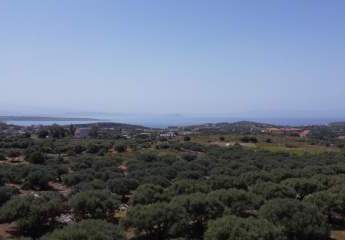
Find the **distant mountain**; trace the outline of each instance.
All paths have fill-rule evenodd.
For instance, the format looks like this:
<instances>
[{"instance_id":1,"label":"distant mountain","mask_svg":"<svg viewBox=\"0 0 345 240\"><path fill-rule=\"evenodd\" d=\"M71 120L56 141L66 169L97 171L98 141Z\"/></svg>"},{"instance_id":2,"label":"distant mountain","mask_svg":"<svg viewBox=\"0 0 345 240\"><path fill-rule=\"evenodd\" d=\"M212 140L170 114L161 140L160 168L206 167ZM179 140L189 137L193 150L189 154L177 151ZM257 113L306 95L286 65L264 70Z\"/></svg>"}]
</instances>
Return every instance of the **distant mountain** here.
<instances>
[{"instance_id":1,"label":"distant mountain","mask_svg":"<svg viewBox=\"0 0 345 240\"><path fill-rule=\"evenodd\" d=\"M226 128L231 127L229 128L236 127L248 127L259 128L278 127L278 125L263 123L254 122L250 121L240 121L236 122L229 122L211 123L202 124L196 125L192 125L188 127L213 127L222 128Z\"/></svg>"},{"instance_id":2,"label":"distant mountain","mask_svg":"<svg viewBox=\"0 0 345 240\"><path fill-rule=\"evenodd\" d=\"M333 122L329 124L329 126L334 127L345 127L345 121L341 121L343 122Z\"/></svg>"},{"instance_id":3,"label":"distant mountain","mask_svg":"<svg viewBox=\"0 0 345 240\"><path fill-rule=\"evenodd\" d=\"M218 126L231 127L243 127L260 128L265 128L274 127L278 127L278 125L270 124L266 123L262 123L250 121L237 121L239 122L227 123L219 123L215 124Z\"/></svg>"},{"instance_id":4,"label":"distant mountain","mask_svg":"<svg viewBox=\"0 0 345 240\"><path fill-rule=\"evenodd\" d=\"M98 122L96 123L77 124L73 124L74 126L79 127L89 127L96 126L100 128L105 128L122 129L150 129L148 128L143 126L137 125L128 124L122 123L104 122Z\"/></svg>"}]
</instances>

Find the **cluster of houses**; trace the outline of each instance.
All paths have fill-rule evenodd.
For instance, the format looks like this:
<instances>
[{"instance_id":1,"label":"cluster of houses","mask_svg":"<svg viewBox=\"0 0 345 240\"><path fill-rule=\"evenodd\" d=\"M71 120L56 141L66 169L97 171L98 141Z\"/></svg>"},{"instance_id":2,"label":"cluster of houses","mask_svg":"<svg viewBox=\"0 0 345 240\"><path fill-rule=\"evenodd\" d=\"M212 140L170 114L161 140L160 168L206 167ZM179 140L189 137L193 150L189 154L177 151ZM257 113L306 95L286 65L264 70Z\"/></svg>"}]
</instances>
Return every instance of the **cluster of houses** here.
<instances>
[{"instance_id":1,"label":"cluster of houses","mask_svg":"<svg viewBox=\"0 0 345 240\"><path fill-rule=\"evenodd\" d=\"M18 136L23 135L29 133L29 134L34 133L38 131L38 127L25 127L13 125L5 124L7 123L1 123L0 121L0 133L1 135L12 136Z\"/></svg>"},{"instance_id":2,"label":"cluster of houses","mask_svg":"<svg viewBox=\"0 0 345 240\"><path fill-rule=\"evenodd\" d=\"M190 135L196 133L193 131L188 131L183 128L171 127L169 127L165 129L147 129L149 128L141 129L135 129L130 131L126 129L122 129L104 128L100 128L99 130L101 134L111 133L120 135L121 137L129 139L130 138L134 137L153 138L159 137L163 138L174 138L180 136L185 136ZM74 135L75 138L86 138L90 136L90 133L92 129L91 127L78 127L75 132Z\"/></svg>"},{"instance_id":3,"label":"cluster of houses","mask_svg":"<svg viewBox=\"0 0 345 240\"><path fill-rule=\"evenodd\" d=\"M102 136L120 136L127 139L134 137L132 136L145 135L151 135L151 133L150 129L132 128L133 129L124 128L120 128L108 127L100 126L102 127L97 127L97 135ZM83 127L77 127L75 131L74 136L76 138L85 138L90 137L93 130L94 130L93 127L87 126Z\"/></svg>"},{"instance_id":4,"label":"cluster of houses","mask_svg":"<svg viewBox=\"0 0 345 240\"><path fill-rule=\"evenodd\" d=\"M170 138L172 138L180 136L186 136L191 135L197 133L197 131L196 129L190 130L192 129L187 129L183 127L172 127L172 126L165 129L159 130L159 137Z\"/></svg>"},{"instance_id":5,"label":"cluster of houses","mask_svg":"<svg viewBox=\"0 0 345 240\"><path fill-rule=\"evenodd\" d=\"M222 131L226 126L222 128L221 124L205 124L200 126L188 127L170 127L163 129L140 128L136 127L127 127L100 126L98 129L98 133L102 136L116 135L128 139L134 137L138 137L149 138L154 139L158 137L163 138L172 138L190 135L205 132L202 130L215 130ZM296 136L302 138L306 138L311 132L311 130L306 128L282 127L266 127L259 130L263 133L275 135ZM36 134L41 130L42 126L31 126L25 127L5 124L0 122L0 135L13 136L27 134ZM86 138L90 137L90 134L93 129L92 126L84 126L80 125L75 129L74 138ZM345 140L345 134L339 134L337 138L340 140Z\"/></svg>"}]
</instances>

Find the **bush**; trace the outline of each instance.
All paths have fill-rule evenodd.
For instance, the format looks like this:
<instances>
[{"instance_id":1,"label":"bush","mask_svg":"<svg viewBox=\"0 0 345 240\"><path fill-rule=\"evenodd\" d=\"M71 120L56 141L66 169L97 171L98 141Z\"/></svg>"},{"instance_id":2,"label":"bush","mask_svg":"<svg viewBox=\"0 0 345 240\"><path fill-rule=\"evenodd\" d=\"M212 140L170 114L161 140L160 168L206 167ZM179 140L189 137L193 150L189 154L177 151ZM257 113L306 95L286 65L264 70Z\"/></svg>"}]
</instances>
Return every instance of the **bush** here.
<instances>
[{"instance_id":1,"label":"bush","mask_svg":"<svg viewBox=\"0 0 345 240\"><path fill-rule=\"evenodd\" d=\"M42 130L39 130L38 135L39 138L44 138L48 137L49 133L48 130L44 129L40 129Z\"/></svg>"},{"instance_id":2,"label":"bush","mask_svg":"<svg viewBox=\"0 0 345 240\"><path fill-rule=\"evenodd\" d=\"M255 210L259 208L263 202L263 201L262 197L252 193L237 189L231 189L225 190L221 189L223 190L217 190L209 193L209 197L216 199L226 207L232 214L240 216L245 216L249 210L249 212Z\"/></svg>"},{"instance_id":3,"label":"bush","mask_svg":"<svg viewBox=\"0 0 345 240\"><path fill-rule=\"evenodd\" d=\"M207 230L205 234L205 240L256 240L260 239L265 240L286 240L281 228L276 226L268 221L264 219L255 219L251 217L246 219L233 216L226 216L209 222Z\"/></svg>"},{"instance_id":4,"label":"bush","mask_svg":"<svg viewBox=\"0 0 345 240\"><path fill-rule=\"evenodd\" d=\"M342 149L345 148L345 144L338 144L337 147Z\"/></svg>"},{"instance_id":5,"label":"bush","mask_svg":"<svg viewBox=\"0 0 345 240\"><path fill-rule=\"evenodd\" d=\"M321 184L321 183L314 179L298 178L292 178L283 181L282 184L286 186L294 189L298 195L296 196L300 199L302 199L309 194L319 191L323 190L325 187L325 186Z\"/></svg>"},{"instance_id":6,"label":"bush","mask_svg":"<svg viewBox=\"0 0 345 240\"><path fill-rule=\"evenodd\" d=\"M215 198L202 193L192 193L194 194L184 195L178 196L172 199L170 203L170 207L173 208L173 212L178 213L180 216L176 222L178 230L177 235L179 235L178 232L183 235L190 235L188 239L202 239L202 235L204 234L204 230L207 224L208 220L217 218L221 216L224 212L224 206Z\"/></svg>"},{"instance_id":7,"label":"bush","mask_svg":"<svg viewBox=\"0 0 345 240\"><path fill-rule=\"evenodd\" d=\"M151 204L159 201L163 199L163 190L165 189L160 186L155 185L151 184L142 184L144 185L140 185L136 190L132 198L132 202L134 205L139 204Z\"/></svg>"},{"instance_id":8,"label":"bush","mask_svg":"<svg viewBox=\"0 0 345 240\"><path fill-rule=\"evenodd\" d=\"M165 193L169 196L171 197L179 195L189 194L198 192L205 193L209 192L210 191L210 187L207 185L205 181L191 180L179 180L175 182L170 186L170 187L165 190Z\"/></svg>"},{"instance_id":9,"label":"bush","mask_svg":"<svg viewBox=\"0 0 345 240\"><path fill-rule=\"evenodd\" d=\"M11 158L15 158L20 156L22 154L18 151L12 150L8 153L8 157Z\"/></svg>"},{"instance_id":10,"label":"bush","mask_svg":"<svg viewBox=\"0 0 345 240\"><path fill-rule=\"evenodd\" d=\"M156 145L156 149L169 149L170 148L170 144L167 142L163 142L165 143L161 143Z\"/></svg>"},{"instance_id":11,"label":"bush","mask_svg":"<svg viewBox=\"0 0 345 240\"><path fill-rule=\"evenodd\" d=\"M181 216L167 203L153 203L155 204L143 205L138 205L134 207L129 210L126 225L133 227L139 232L145 232L147 239L168 239L169 229L178 221Z\"/></svg>"},{"instance_id":12,"label":"bush","mask_svg":"<svg viewBox=\"0 0 345 240\"><path fill-rule=\"evenodd\" d=\"M34 169L29 172L23 187L25 189L32 189L43 190L48 188L48 183L50 179L50 175L46 170L42 169Z\"/></svg>"},{"instance_id":13,"label":"bush","mask_svg":"<svg viewBox=\"0 0 345 240\"><path fill-rule=\"evenodd\" d=\"M138 182L136 180L128 178L120 178L118 179L114 179L107 182L107 185L110 191L116 194L120 195L124 198L125 195L129 194L131 190L133 190L138 186Z\"/></svg>"},{"instance_id":14,"label":"bush","mask_svg":"<svg viewBox=\"0 0 345 240\"><path fill-rule=\"evenodd\" d=\"M290 148L297 148L299 147L295 144L291 143L287 143L286 142L285 147Z\"/></svg>"},{"instance_id":15,"label":"bush","mask_svg":"<svg viewBox=\"0 0 345 240\"><path fill-rule=\"evenodd\" d=\"M26 159L28 162L35 164L43 164L45 161L45 156L42 152L38 151L37 151L27 154Z\"/></svg>"},{"instance_id":16,"label":"bush","mask_svg":"<svg viewBox=\"0 0 345 240\"><path fill-rule=\"evenodd\" d=\"M85 220L75 224L67 226L61 229L58 229L47 235L42 238L42 240L79 240L83 239L88 240L86 239L109 240L119 240L124 239L122 231L114 225L105 221L99 220L93 220Z\"/></svg>"},{"instance_id":17,"label":"bush","mask_svg":"<svg viewBox=\"0 0 345 240\"><path fill-rule=\"evenodd\" d=\"M191 137L189 136L185 136L184 139L184 141L191 141Z\"/></svg>"},{"instance_id":18,"label":"bush","mask_svg":"<svg viewBox=\"0 0 345 240\"><path fill-rule=\"evenodd\" d=\"M11 187L6 186L2 186L1 188L0 186L0 206L1 206L6 202L9 200L15 195L19 193L18 189Z\"/></svg>"},{"instance_id":19,"label":"bush","mask_svg":"<svg viewBox=\"0 0 345 240\"><path fill-rule=\"evenodd\" d=\"M89 146L88 144L87 151L89 153L95 154L98 153L101 149L102 148L98 145L94 144L90 144Z\"/></svg>"},{"instance_id":20,"label":"bush","mask_svg":"<svg viewBox=\"0 0 345 240\"><path fill-rule=\"evenodd\" d=\"M156 154L152 153L143 153L137 156L137 157L139 161L148 162L154 162L158 160L159 160L159 158Z\"/></svg>"},{"instance_id":21,"label":"bush","mask_svg":"<svg viewBox=\"0 0 345 240\"><path fill-rule=\"evenodd\" d=\"M127 146L125 145L119 144L121 145L116 145L114 149L118 152L121 153L126 152L127 148Z\"/></svg>"},{"instance_id":22,"label":"bush","mask_svg":"<svg viewBox=\"0 0 345 240\"><path fill-rule=\"evenodd\" d=\"M321 191L323 192L318 192L307 196L304 200L304 201L312 204L316 206L323 214L327 216L330 223L336 223L339 219L341 224L343 219L338 217L343 215L345 211L345 205L344 192L340 191L342 192L335 193L328 191Z\"/></svg>"},{"instance_id":23,"label":"bush","mask_svg":"<svg viewBox=\"0 0 345 240\"><path fill-rule=\"evenodd\" d=\"M81 182L86 182L90 181L94 179L94 172L92 171L76 171L78 172L73 172L63 176L63 183L67 185L68 186L72 186L77 184Z\"/></svg>"},{"instance_id":24,"label":"bush","mask_svg":"<svg viewBox=\"0 0 345 240\"><path fill-rule=\"evenodd\" d=\"M76 154L80 154L87 149L84 149L86 148L81 145L77 145L73 147L73 152Z\"/></svg>"},{"instance_id":25,"label":"bush","mask_svg":"<svg viewBox=\"0 0 345 240\"><path fill-rule=\"evenodd\" d=\"M183 155L182 153L182 158L185 160L189 162L197 159L197 154L191 153L184 153Z\"/></svg>"},{"instance_id":26,"label":"bush","mask_svg":"<svg viewBox=\"0 0 345 240\"><path fill-rule=\"evenodd\" d=\"M106 184L104 181L97 179L96 179L92 181L81 182L74 186L73 187L73 193L83 192L93 190L105 190L106 188Z\"/></svg>"},{"instance_id":27,"label":"bush","mask_svg":"<svg viewBox=\"0 0 345 240\"><path fill-rule=\"evenodd\" d=\"M251 137L245 136L246 137L242 137L240 140L244 143L257 143L258 141L259 140L255 137Z\"/></svg>"},{"instance_id":28,"label":"bush","mask_svg":"<svg viewBox=\"0 0 345 240\"><path fill-rule=\"evenodd\" d=\"M268 200L276 198L296 198L297 192L292 188L284 185L272 183L270 182L264 182L266 183L261 183L254 186L252 191L257 194L262 196L266 199Z\"/></svg>"}]
</instances>

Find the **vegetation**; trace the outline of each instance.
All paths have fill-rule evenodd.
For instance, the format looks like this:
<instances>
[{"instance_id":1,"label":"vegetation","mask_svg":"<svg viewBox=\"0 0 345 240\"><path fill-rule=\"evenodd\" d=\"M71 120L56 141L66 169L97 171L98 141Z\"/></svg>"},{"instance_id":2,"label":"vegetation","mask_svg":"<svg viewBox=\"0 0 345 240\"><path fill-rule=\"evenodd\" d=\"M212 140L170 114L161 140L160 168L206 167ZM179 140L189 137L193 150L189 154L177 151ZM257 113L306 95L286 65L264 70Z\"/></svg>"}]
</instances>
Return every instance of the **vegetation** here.
<instances>
[{"instance_id":1,"label":"vegetation","mask_svg":"<svg viewBox=\"0 0 345 240\"><path fill-rule=\"evenodd\" d=\"M338 142L330 135L311 135L307 140L294 136L279 136L262 132L261 127L272 127L245 122L242 129L241 124L227 125L217 125L217 130L202 131L187 137L183 135L163 140L154 130L150 133L136 132L138 127L132 129L128 126L112 126L115 130L124 127L132 131L127 135L105 131L103 125L92 128L91 134L82 139L72 137L79 126L52 126L40 129L27 135L13 136L7 135L0 139L0 227L13 226L12 231L2 231L13 237L24 237L30 239L56 240L93 239L107 240L124 239L167 239L246 240L256 239L271 240L328 240L333 229L343 229L345 217L345 151L335 146L325 146L324 140ZM339 132L342 125L335 125ZM287 143L296 147L286 147Z\"/></svg>"}]
</instances>

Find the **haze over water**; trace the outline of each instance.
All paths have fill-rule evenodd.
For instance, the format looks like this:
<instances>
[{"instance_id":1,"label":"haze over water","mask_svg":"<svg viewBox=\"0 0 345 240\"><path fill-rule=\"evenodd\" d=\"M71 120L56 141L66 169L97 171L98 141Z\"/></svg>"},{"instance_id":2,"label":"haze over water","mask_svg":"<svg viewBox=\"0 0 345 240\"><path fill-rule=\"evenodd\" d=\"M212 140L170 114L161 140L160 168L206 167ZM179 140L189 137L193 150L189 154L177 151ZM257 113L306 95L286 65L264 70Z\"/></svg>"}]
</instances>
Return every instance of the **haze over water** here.
<instances>
[{"instance_id":1,"label":"haze over water","mask_svg":"<svg viewBox=\"0 0 345 240\"><path fill-rule=\"evenodd\" d=\"M322 125L343 120L345 119L339 118L271 118L235 117L211 115L171 115L143 114L90 114L88 115L78 115L73 117L85 117L98 119L98 121L7 121L7 123L24 126L37 125L48 125L57 124L62 125L91 123L102 122L111 122L132 124L141 125L148 127L159 128L163 128L171 126L183 126L200 124L226 122L247 121L251 121L281 125L301 126L306 125ZM70 115L65 115L65 117L70 117Z\"/></svg>"}]
</instances>

